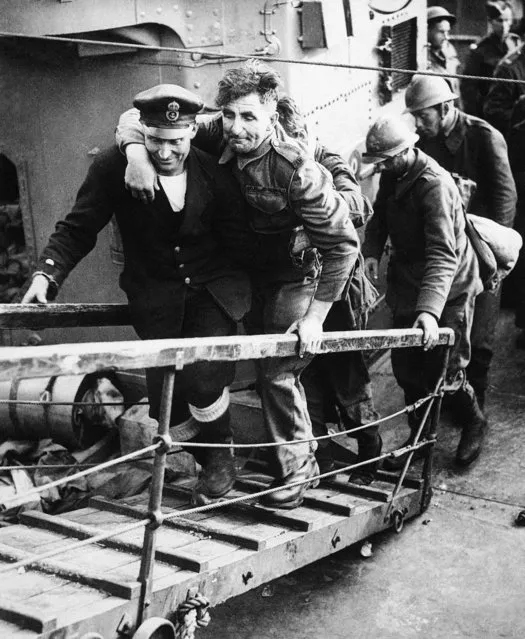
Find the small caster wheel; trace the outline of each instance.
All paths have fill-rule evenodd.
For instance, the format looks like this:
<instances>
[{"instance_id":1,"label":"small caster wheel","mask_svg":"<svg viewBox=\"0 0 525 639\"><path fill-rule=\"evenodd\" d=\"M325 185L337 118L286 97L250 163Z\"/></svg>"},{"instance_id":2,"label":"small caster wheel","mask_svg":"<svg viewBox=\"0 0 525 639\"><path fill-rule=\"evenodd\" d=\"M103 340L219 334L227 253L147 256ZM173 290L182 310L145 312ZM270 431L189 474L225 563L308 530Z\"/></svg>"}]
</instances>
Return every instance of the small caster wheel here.
<instances>
[{"instance_id":1,"label":"small caster wheel","mask_svg":"<svg viewBox=\"0 0 525 639\"><path fill-rule=\"evenodd\" d=\"M404 525L404 515L401 511L397 510L395 510L392 514L392 521L393 527L396 533L401 533L403 529Z\"/></svg>"},{"instance_id":2,"label":"small caster wheel","mask_svg":"<svg viewBox=\"0 0 525 639\"><path fill-rule=\"evenodd\" d=\"M172 623L166 619L159 617L152 617L141 624L134 634L132 639L175 639L175 629Z\"/></svg>"}]
</instances>

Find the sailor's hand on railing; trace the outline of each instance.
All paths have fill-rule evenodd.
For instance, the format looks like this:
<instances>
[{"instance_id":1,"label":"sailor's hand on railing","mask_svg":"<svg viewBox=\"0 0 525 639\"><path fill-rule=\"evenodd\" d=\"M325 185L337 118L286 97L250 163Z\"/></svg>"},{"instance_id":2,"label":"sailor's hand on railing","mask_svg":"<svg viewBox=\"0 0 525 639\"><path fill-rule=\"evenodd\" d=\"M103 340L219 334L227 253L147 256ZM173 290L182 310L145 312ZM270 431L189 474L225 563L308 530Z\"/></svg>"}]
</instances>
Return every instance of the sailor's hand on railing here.
<instances>
[{"instance_id":1,"label":"sailor's hand on railing","mask_svg":"<svg viewBox=\"0 0 525 639\"><path fill-rule=\"evenodd\" d=\"M373 282L378 280L378 269L379 263L377 259L373 257L366 257L364 265L365 273L369 280Z\"/></svg>"},{"instance_id":2,"label":"sailor's hand on railing","mask_svg":"<svg viewBox=\"0 0 525 639\"><path fill-rule=\"evenodd\" d=\"M432 349L437 343L439 336L439 327L436 318L431 314L427 312L421 312L414 323L413 328L418 328L423 330L423 346L425 351Z\"/></svg>"},{"instance_id":3,"label":"sailor's hand on railing","mask_svg":"<svg viewBox=\"0 0 525 639\"><path fill-rule=\"evenodd\" d=\"M35 302L46 304L48 300L47 299L48 290L50 282L45 276L37 274L35 275L29 288L22 299L21 303L24 304Z\"/></svg>"},{"instance_id":4,"label":"sailor's hand on railing","mask_svg":"<svg viewBox=\"0 0 525 639\"><path fill-rule=\"evenodd\" d=\"M138 199L145 203L151 203L155 197L155 191L159 190L158 175L151 161L145 146L138 144L130 144L126 146L125 151L128 162L125 174L125 185L135 199Z\"/></svg>"}]
</instances>

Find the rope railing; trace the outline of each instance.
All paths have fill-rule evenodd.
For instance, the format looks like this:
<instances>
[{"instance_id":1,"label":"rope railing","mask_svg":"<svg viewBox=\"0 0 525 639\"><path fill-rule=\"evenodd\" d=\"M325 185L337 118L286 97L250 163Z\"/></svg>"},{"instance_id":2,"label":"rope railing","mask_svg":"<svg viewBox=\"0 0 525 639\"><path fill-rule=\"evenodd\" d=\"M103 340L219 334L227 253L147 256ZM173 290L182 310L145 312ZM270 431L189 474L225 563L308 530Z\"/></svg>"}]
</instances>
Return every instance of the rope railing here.
<instances>
[{"instance_id":1,"label":"rope railing","mask_svg":"<svg viewBox=\"0 0 525 639\"><path fill-rule=\"evenodd\" d=\"M114 537L145 527L152 522L151 516L129 524L58 548L10 564L0 568L0 575L13 571L41 562L53 557L87 546L103 542ZM253 501L282 489L282 487L274 487L228 499L221 499L209 504L204 505L164 514L158 523L178 518L222 508L226 508L233 505L247 501ZM425 440L414 445L404 447L395 451L389 452L365 461L343 467L299 481L288 484L289 487L294 487L319 480L323 480L388 458L427 447L434 443L434 440Z\"/></svg>"},{"instance_id":2,"label":"rope railing","mask_svg":"<svg viewBox=\"0 0 525 639\"><path fill-rule=\"evenodd\" d=\"M86 469L59 479L41 485L22 493L18 493L10 498L6 498L0 506L0 512L7 510L11 502L22 503L26 498L30 498L49 489L65 485L78 479L132 460L139 457L138 461L143 461L140 455L154 451L164 444L164 442L160 442L102 463L91 465ZM297 445L322 441L348 435L379 425L402 415L416 410L433 399L437 394L431 394L392 414L354 428L316 437L295 440L287 442L287 445ZM176 447L195 448L255 449L278 447L283 444L279 442L272 442L241 444L208 443L185 441L170 441L170 450ZM43 467L36 465L32 469L38 470ZM0 473L8 469L0 466ZM48 468L59 468L48 464ZM21 467L11 467L16 470Z\"/></svg>"},{"instance_id":3,"label":"rope railing","mask_svg":"<svg viewBox=\"0 0 525 639\"><path fill-rule=\"evenodd\" d=\"M201 57L198 59L227 60L245 60L262 56L255 54L244 54L233 52L216 52L205 49L191 49L179 47L172 47L140 44L131 42L125 43L111 41L72 37L35 35L20 33L0 32L0 38L11 38L99 46L112 47L117 49L121 48L129 51L130 47L137 50L160 52L182 53ZM507 78L495 78L491 76L478 76L445 72L439 73L422 69L409 69L372 65L361 65L315 60L303 60L273 56L264 56L268 61L278 63L368 71L392 73L399 73L409 75L420 74L432 76L455 78L463 80L471 80L491 82L499 82L509 84L525 84L525 81ZM173 67L180 63L174 61Z\"/></svg>"}]
</instances>

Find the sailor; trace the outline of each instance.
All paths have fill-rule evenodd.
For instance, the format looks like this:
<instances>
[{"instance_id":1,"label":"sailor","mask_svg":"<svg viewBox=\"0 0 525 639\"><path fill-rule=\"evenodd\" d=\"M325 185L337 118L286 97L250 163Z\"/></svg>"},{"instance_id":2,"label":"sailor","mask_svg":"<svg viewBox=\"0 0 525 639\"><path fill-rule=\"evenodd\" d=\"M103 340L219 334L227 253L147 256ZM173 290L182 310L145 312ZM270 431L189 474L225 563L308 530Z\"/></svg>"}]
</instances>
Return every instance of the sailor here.
<instances>
[{"instance_id":1,"label":"sailor","mask_svg":"<svg viewBox=\"0 0 525 639\"><path fill-rule=\"evenodd\" d=\"M510 31L513 20L513 12L511 4L505 0L487 1L486 8L489 27L489 34L472 47L466 61L463 73L467 75L486 77L492 77L496 67L500 60L520 46L521 41L518 35ZM461 83L461 90L462 104L466 113L483 118L483 106L491 82L463 79Z\"/></svg>"},{"instance_id":2,"label":"sailor","mask_svg":"<svg viewBox=\"0 0 525 639\"><path fill-rule=\"evenodd\" d=\"M300 375L309 361L322 333L324 322L333 302L341 297L359 253L359 242L344 198L334 190L331 176L308 156L304 148L286 135L278 123L277 105L281 80L276 71L258 60L249 60L241 66L228 70L219 82L216 102L221 111L219 116L201 124L195 142L216 153L220 164L228 168L239 183L247 204L246 215L240 223L247 223L257 237L257 246L245 266L251 275L253 288L253 306L246 326L250 333L273 333L296 332L300 340L298 357L272 358L257 361L258 382L268 440L280 444L271 448L273 487L280 489L262 499L265 505L280 508L293 508L302 503L310 479L319 473L311 443L297 441L311 439L312 431ZM154 194L153 173L147 166L143 136L133 111L121 119L118 134L129 161L127 183L140 197L151 198ZM311 245L297 261L290 253L289 246L294 230L302 225ZM231 242L231 255L244 260L246 251L236 242Z\"/></svg>"},{"instance_id":3,"label":"sailor","mask_svg":"<svg viewBox=\"0 0 525 639\"><path fill-rule=\"evenodd\" d=\"M507 227L512 227L516 210L517 194L508 159L507 146L502 134L484 120L466 114L454 106L456 96L442 77L416 76L412 78L405 95L406 108L415 119L416 130L420 138L416 145L451 173L472 180L476 186L476 190L469 203L469 212L489 218ZM484 292L477 297L471 337L472 349L471 359L467 369L467 376L476 393L479 404L483 408L489 381L489 371L494 349L495 334L499 311L501 292L501 287L496 291Z\"/></svg>"},{"instance_id":4,"label":"sailor","mask_svg":"<svg viewBox=\"0 0 525 639\"><path fill-rule=\"evenodd\" d=\"M446 379L459 390L454 394L463 409L463 427L456 458L460 465L466 466L476 459L480 453L487 423L478 405L476 396L465 375L470 355L470 332L474 311L475 297L482 289L477 260L465 232L465 221L460 194L450 174L422 151L413 147L419 139L399 116L384 116L376 121L367 134L364 161L376 164L382 172L373 216L366 228L363 249L366 268L372 280L377 279L378 267L388 236L392 245L387 282L387 303L393 312L394 328L422 328L424 348L393 348L391 356L394 375L404 392L407 405L431 393L440 374L440 356L432 349L436 342L439 326L453 328L456 340L450 355ZM417 412L409 414L410 435L405 445L413 443L419 425ZM398 469L404 462L406 457L400 456L384 466Z\"/></svg>"},{"instance_id":5,"label":"sailor","mask_svg":"<svg viewBox=\"0 0 525 639\"><path fill-rule=\"evenodd\" d=\"M115 145L96 156L70 213L59 222L41 256L30 287L22 301L44 303L53 298L69 273L95 246L98 234L115 215L122 239L125 264L119 283L128 298L132 324L141 339L224 336L236 334L237 324L250 307L250 284L243 271L232 265L217 242L213 229L214 211L243 205L242 197L232 176L209 155L192 147L191 142L196 133L195 117L204 105L199 97L178 85L157 85L137 95L133 103L138 110L147 153L158 177L160 187L154 202L146 203L134 199L124 184L125 158ZM181 438L214 444L229 444L232 440L229 411L229 386L234 377L234 364L227 362L200 362L185 367L177 373L176 388L178 392L171 418L173 426L192 416L179 431ZM194 492L193 501L198 505L223 496L231 489L235 478L234 460L230 447L190 448L203 468ZM146 374L151 417L159 419L163 369L147 369Z\"/></svg>"}]
</instances>

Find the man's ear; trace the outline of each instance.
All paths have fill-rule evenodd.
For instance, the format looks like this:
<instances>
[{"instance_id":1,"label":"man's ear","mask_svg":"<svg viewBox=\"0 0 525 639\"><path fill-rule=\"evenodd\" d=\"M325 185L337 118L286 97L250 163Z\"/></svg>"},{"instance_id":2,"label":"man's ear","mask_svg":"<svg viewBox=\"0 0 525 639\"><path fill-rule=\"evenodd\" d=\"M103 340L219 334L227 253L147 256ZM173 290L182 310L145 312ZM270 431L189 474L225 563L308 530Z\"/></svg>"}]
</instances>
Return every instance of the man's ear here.
<instances>
[{"instance_id":1,"label":"man's ear","mask_svg":"<svg viewBox=\"0 0 525 639\"><path fill-rule=\"evenodd\" d=\"M279 120L279 115L277 111L274 111L270 118L270 123L268 127L268 130L275 128L276 124Z\"/></svg>"},{"instance_id":2,"label":"man's ear","mask_svg":"<svg viewBox=\"0 0 525 639\"><path fill-rule=\"evenodd\" d=\"M442 104L442 114L441 114L443 118L447 116L450 112L452 108L452 102L449 101Z\"/></svg>"},{"instance_id":3,"label":"man's ear","mask_svg":"<svg viewBox=\"0 0 525 639\"><path fill-rule=\"evenodd\" d=\"M196 124L192 124L191 126L191 130L189 134L189 138L190 140L194 138L196 136L198 128L198 125Z\"/></svg>"}]
</instances>

